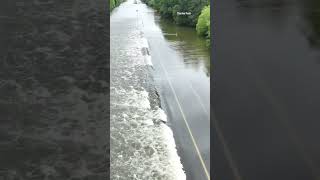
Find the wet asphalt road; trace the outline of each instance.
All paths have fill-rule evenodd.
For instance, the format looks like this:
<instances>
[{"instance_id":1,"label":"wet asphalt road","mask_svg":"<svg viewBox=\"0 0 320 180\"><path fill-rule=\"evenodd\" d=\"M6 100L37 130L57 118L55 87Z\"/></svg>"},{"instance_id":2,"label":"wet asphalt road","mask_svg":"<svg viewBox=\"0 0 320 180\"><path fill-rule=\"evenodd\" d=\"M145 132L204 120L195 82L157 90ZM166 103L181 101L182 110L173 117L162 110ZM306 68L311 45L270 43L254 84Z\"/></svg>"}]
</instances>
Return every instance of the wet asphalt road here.
<instances>
[{"instance_id":1,"label":"wet asphalt road","mask_svg":"<svg viewBox=\"0 0 320 180\"><path fill-rule=\"evenodd\" d=\"M320 87L319 40L320 4L316 1L296 1L248 0L244 1L236 0L216 0L215 17L216 22L215 35L215 52L213 56L215 79L215 87L213 91L213 109L215 116L212 130L213 134L212 165L215 180L221 180L265 180L269 179L276 180L312 180L320 178L320 155L319 130L320 124L319 119Z\"/></svg>"},{"instance_id":2,"label":"wet asphalt road","mask_svg":"<svg viewBox=\"0 0 320 180\"><path fill-rule=\"evenodd\" d=\"M180 29L164 22L160 18L152 9L142 4L138 4L132 8L137 8L138 12L137 17L139 26L148 41L153 65L153 74L160 97L162 107L165 111L168 117L168 125L172 128L178 151L180 157L188 180L205 180L210 178L210 91L210 77L208 77L208 68L209 53L199 53L207 50L206 47L200 46L195 42L198 42L195 30L191 28L187 29ZM192 40L184 40L182 33L187 38L190 36L196 37ZM178 33L177 39L169 35Z\"/></svg>"}]
</instances>

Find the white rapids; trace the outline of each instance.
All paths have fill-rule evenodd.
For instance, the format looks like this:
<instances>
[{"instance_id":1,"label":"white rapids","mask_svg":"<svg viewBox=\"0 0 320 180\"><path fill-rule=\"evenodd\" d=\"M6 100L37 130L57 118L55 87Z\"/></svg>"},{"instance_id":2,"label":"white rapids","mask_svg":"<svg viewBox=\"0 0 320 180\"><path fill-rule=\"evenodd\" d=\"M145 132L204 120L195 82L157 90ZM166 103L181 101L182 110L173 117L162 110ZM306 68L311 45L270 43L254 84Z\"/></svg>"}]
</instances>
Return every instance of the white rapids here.
<instances>
[{"instance_id":1,"label":"white rapids","mask_svg":"<svg viewBox=\"0 0 320 180\"><path fill-rule=\"evenodd\" d=\"M156 97L151 95L154 84L152 84L152 60L150 54L144 55L141 50L143 48L149 48L147 39L141 36L141 32L135 27L135 15L136 7L142 4L134 4L133 1L127 1L120 6L111 16L110 49L111 54L110 71L110 108L110 147L111 163L110 178L113 180L125 180L129 179L142 180L160 179L161 180L185 180L186 176L184 170L177 152L176 146L172 131L166 124L167 118L165 112L156 104L152 103L151 99Z\"/></svg>"}]
</instances>

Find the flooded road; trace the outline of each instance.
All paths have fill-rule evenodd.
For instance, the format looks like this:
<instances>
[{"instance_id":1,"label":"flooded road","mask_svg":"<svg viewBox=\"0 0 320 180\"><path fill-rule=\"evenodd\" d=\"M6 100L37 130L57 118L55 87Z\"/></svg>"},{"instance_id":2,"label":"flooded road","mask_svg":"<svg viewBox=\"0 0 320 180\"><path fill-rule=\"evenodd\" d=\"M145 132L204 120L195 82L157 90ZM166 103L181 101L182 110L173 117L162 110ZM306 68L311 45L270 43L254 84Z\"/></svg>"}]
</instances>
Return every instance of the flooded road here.
<instances>
[{"instance_id":1,"label":"flooded road","mask_svg":"<svg viewBox=\"0 0 320 180\"><path fill-rule=\"evenodd\" d=\"M129 177L144 179L156 178L165 179L190 179L205 180L210 178L210 143L210 80L209 73L210 65L209 60L210 55L204 40L196 36L195 29L180 27L163 20L150 8L139 2L127 1L114 10L111 15L110 22L111 83L111 121L110 125L111 131L111 179L122 179Z\"/></svg>"},{"instance_id":2,"label":"flooded road","mask_svg":"<svg viewBox=\"0 0 320 180\"><path fill-rule=\"evenodd\" d=\"M312 180L320 178L320 148L319 137L320 69L319 58L320 26L320 2L315 0L304 1L276 0L219 0L216 4L216 32L215 36L216 52L214 56L215 70L216 74L214 96L215 126L213 130L215 138L213 140L214 145L212 161L216 179L223 180L235 179L252 180L282 180L286 179L297 180L305 179Z\"/></svg>"},{"instance_id":3,"label":"flooded road","mask_svg":"<svg viewBox=\"0 0 320 180\"><path fill-rule=\"evenodd\" d=\"M209 78L210 65L209 61L210 59L209 52L205 45L205 41L197 36L194 29L176 26L167 22L161 20L155 15L156 23L160 25L160 30L165 34L164 38L156 36L157 31L148 33L152 57L154 60L154 64L157 83L163 107L167 110L168 115L171 120L169 123L173 129L180 154L188 179L208 179L210 167L210 111L210 76ZM194 138L194 142L190 139L190 135ZM175 32L179 36L174 36ZM195 145L198 150L196 153Z\"/></svg>"}]
</instances>

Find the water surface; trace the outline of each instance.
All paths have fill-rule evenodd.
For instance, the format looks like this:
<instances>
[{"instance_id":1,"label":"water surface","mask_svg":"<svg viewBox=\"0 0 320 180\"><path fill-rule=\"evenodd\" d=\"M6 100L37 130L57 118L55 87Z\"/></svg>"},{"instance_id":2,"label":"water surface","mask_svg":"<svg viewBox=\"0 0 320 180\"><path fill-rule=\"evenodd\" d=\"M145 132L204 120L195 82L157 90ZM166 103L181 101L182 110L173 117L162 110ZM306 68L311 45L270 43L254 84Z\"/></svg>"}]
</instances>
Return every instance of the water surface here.
<instances>
[{"instance_id":1,"label":"water surface","mask_svg":"<svg viewBox=\"0 0 320 180\"><path fill-rule=\"evenodd\" d=\"M217 179L235 179L258 180L271 179L277 180L290 179L319 179L320 167L320 143L318 143L319 131L320 76L319 55L319 14L320 6L319 1L296 1L284 0L280 1L264 0L222 0L217 2L215 19L216 23L215 38L216 47L214 59L216 77L214 95L214 110L216 115L214 132L222 132L215 134L213 156L213 167Z\"/></svg>"},{"instance_id":2,"label":"water surface","mask_svg":"<svg viewBox=\"0 0 320 180\"><path fill-rule=\"evenodd\" d=\"M136 4L132 1L127 1L113 11L111 18L111 130L111 164L116 165L111 170L112 177L119 179L126 177L145 179L151 178L172 179L185 179L185 174L187 179L208 179L209 174L205 173L210 169L209 122L209 96L210 79L208 75L209 69L209 53L205 40L197 36L194 28L179 27L167 21L161 19L155 11L140 2ZM193 136L199 149L199 154L196 150L186 123L189 125ZM200 155L203 161L199 159Z\"/></svg>"}]
</instances>

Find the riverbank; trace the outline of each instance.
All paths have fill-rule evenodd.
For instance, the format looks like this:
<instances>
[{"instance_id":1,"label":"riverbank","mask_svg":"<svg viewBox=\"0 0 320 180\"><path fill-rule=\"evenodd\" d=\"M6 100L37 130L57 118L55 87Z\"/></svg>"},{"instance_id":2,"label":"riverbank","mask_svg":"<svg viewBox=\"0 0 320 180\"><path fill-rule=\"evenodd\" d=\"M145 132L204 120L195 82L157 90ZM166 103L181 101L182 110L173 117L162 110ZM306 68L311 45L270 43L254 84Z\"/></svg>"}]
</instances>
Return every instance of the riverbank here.
<instances>
[{"instance_id":1,"label":"riverbank","mask_svg":"<svg viewBox=\"0 0 320 180\"><path fill-rule=\"evenodd\" d=\"M182 26L189 26L195 28L195 31L197 31L198 35L207 39L207 46L210 46L210 8L210 1L200 1L196 3L192 2L193 1L183 2L176 0L171 1L167 0L160 1L152 0L141 0L149 6L158 11L162 18L170 20L176 24Z\"/></svg>"}]
</instances>

